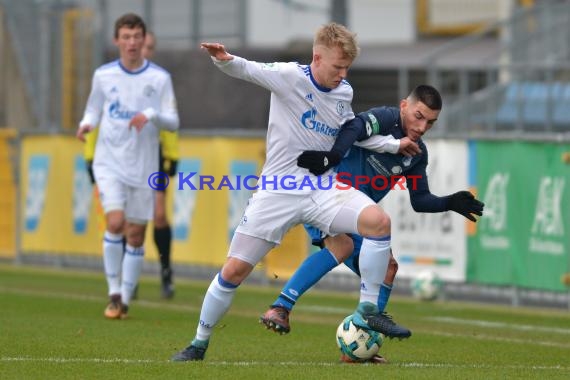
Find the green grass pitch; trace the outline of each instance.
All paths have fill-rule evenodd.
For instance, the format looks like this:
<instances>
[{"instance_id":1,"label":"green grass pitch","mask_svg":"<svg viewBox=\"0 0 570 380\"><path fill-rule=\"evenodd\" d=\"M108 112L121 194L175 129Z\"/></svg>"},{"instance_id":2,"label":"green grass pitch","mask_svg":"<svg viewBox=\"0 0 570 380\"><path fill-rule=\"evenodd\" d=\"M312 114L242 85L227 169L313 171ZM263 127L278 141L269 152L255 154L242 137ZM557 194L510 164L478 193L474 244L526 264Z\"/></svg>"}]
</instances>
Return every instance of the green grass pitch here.
<instances>
[{"instance_id":1,"label":"green grass pitch","mask_svg":"<svg viewBox=\"0 0 570 380\"><path fill-rule=\"evenodd\" d=\"M423 302L393 296L388 310L396 320L413 331L413 336L405 341L386 340L380 352L391 362L386 365L341 364L335 341L336 327L357 304L357 294L310 291L298 304L292 316L292 333L282 336L266 331L258 322L258 318L278 293L278 288L244 285L238 290L232 308L216 328L204 363L171 363L169 357L187 344L194 334L202 297L209 283L178 280L176 297L170 301L160 300L157 277L144 277L140 287L140 299L131 303L129 320L106 321L102 315L106 302L106 285L102 273L0 265L0 379L254 379L533 379L570 379L570 312L506 307L454 302Z\"/></svg>"}]
</instances>

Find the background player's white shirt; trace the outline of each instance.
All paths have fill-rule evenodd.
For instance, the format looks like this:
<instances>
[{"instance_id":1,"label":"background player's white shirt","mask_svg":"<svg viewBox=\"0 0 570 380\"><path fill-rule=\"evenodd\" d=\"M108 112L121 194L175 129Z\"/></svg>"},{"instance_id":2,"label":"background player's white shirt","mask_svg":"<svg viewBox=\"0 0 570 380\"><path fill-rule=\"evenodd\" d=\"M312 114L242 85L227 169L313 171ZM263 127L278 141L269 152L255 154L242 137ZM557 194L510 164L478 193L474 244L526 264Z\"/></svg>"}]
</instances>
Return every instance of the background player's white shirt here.
<instances>
[{"instance_id":1,"label":"background player's white shirt","mask_svg":"<svg viewBox=\"0 0 570 380\"><path fill-rule=\"evenodd\" d=\"M141 68L132 72L123 67L118 60L102 66L94 72L91 91L80 127L86 125L99 126L98 139L96 143L93 168L96 178L102 176L115 178L130 186L148 188L148 177L158 170L159 129L176 130L180 124L170 74L158 66L145 60ZM143 112L150 121L138 133L134 127L129 128L130 121L138 112Z\"/></svg>"},{"instance_id":2,"label":"background player's white shirt","mask_svg":"<svg viewBox=\"0 0 570 380\"><path fill-rule=\"evenodd\" d=\"M306 169L297 166L297 158L305 150L327 151L331 149L342 124L355 117L351 108L353 90L345 80L337 88L330 90L318 85L312 75L309 65L301 65L293 62L287 63L260 63L246 60L235 55L232 61L214 61L221 70L229 75L255 83L271 91L270 109L266 142L266 159L258 185L260 189L277 192L297 192L306 193L312 190L309 185L299 190L301 183L309 181L313 184L314 188L318 188L318 179ZM329 182L323 179L321 187L326 187ZM295 190L290 189L292 181L296 182ZM322 176L335 175L331 170ZM267 181L264 187L262 180ZM276 177L275 183L271 182Z\"/></svg>"}]
</instances>

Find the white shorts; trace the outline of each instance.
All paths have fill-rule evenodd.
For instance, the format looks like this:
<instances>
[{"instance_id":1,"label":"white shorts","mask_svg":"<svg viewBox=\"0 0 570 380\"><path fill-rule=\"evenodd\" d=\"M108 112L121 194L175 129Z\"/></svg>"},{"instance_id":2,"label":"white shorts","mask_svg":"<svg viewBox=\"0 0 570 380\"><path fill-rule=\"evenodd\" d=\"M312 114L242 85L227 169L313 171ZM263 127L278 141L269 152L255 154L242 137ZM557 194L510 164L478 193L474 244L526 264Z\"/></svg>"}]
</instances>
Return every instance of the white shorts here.
<instances>
[{"instance_id":1,"label":"white shorts","mask_svg":"<svg viewBox=\"0 0 570 380\"><path fill-rule=\"evenodd\" d=\"M150 188L140 188L127 185L115 177L110 176L108 177L97 177L97 184L101 203L105 213L112 211L119 210L124 211L126 220L133 223L144 224L153 219L154 209L154 191Z\"/></svg>"},{"instance_id":2,"label":"white shorts","mask_svg":"<svg viewBox=\"0 0 570 380\"><path fill-rule=\"evenodd\" d=\"M339 233L358 233L357 224L359 214L365 207L375 204L371 199L361 192L353 188L341 190L334 187L328 190L316 190L308 194L288 193L277 193L260 190L251 197L236 232L263 239L267 241L279 244L287 230L298 224L311 224L329 235L333 236ZM334 218L342 210L349 220L344 223L346 231L331 231L330 228Z\"/></svg>"}]
</instances>

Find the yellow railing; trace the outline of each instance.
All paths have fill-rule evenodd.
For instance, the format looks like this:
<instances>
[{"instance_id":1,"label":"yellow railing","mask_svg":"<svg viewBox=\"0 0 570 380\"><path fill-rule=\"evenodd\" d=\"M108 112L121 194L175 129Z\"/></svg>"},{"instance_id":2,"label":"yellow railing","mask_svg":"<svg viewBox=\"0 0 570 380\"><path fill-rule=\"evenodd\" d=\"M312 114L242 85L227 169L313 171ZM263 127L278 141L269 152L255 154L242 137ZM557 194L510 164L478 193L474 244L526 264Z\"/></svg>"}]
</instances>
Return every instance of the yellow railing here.
<instances>
[{"instance_id":1,"label":"yellow railing","mask_svg":"<svg viewBox=\"0 0 570 380\"><path fill-rule=\"evenodd\" d=\"M15 129L0 128L0 224L0 257L5 258L15 258L16 248L16 185L14 177L14 173L13 160L14 156L13 147L10 142L16 135Z\"/></svg>"}]
</instances>

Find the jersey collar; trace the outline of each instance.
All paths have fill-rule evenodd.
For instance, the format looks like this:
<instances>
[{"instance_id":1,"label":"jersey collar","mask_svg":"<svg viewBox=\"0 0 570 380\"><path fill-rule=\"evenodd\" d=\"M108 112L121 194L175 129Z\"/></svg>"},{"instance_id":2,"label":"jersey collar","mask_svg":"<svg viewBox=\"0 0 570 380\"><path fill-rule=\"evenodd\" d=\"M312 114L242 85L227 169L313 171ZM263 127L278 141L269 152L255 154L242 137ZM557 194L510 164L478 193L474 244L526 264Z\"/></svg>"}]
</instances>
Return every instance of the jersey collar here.
<instances>
[{"instance_id":1,"label":"jersey collar","mask_svg":"<svg viewBox=\"0 0 570 380\"><path fill-rule=\"evenodd\" d=\"M318 84L313 75L312 72L310 65L309 64L308 69L309 77L314 86L319 90L323 92L329 92L332 90L329 88L325 87Z\"/></svg>"},{"instance_id":2,"label":"jersey collar","mask_svg":"<svg viewBox=\"0 0 570 380\"><path fill-rule=\"evenodd\" d=\"M129 70L125 67L122 64L120 59L119 58L118 63L119 67L126 73L132 75L136 75L141 73L146 70L149 66L151 62L145 59L141 67L133 71Z\"/></svg>"}]
</instances>

